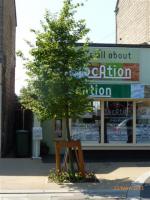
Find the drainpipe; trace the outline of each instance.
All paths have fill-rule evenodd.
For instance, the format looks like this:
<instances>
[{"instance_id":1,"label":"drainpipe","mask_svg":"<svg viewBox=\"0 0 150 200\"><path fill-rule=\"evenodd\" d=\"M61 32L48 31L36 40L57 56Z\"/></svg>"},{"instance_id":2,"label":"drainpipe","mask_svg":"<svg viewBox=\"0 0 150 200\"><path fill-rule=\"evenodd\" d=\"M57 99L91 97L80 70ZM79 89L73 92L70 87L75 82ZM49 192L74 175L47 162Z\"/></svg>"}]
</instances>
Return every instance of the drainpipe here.
<instances>
[{"instance_id":1,"label":"drainpipe","mask_svg":"<svg viewBox=\"0 0 150 200\"><path fill-rule=\"evenodd\" d=\"M117 39L118 37L118 26L117 17L119 10L119 0L117 0L115 10L114 9L115 15L115 19L116 33L116 44L119 43Z\"/></svg>"},{"instance_id":2,"label":"drainpipe","mask_svg":"<svg viewBox=\"0 0 150 200\"><path fill-rule=\"evenodd\" d=\"M117 7L114 12L115 12L115 27L116 25L115 29L117 30L115 30L116 34L116 45L118 42L118 25L117 16L119 9Z\"/></svg>"},{"instance_id":3,"label":"drainpipe","mask_svg":"<svg viewBox=\"0 0 150 200\"><path fill-rule=\"evenodd\" d=\"M2 155L2 65L0 62L0 158Z\"/></svg>"}]
</instances>

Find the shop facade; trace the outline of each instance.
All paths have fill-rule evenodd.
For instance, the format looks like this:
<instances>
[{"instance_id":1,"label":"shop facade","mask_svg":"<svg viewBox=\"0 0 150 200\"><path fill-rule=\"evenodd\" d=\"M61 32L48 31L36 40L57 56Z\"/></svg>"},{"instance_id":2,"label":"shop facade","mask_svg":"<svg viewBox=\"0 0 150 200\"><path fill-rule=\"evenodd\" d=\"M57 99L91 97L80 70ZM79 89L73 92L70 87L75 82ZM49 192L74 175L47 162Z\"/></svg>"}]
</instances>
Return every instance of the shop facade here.
<instances>
[{"instance_id":1,"label":"shop facade","mask_svg":"<svg viewBox=\"0 0 150 200\"><path fill-rule=\"evenodd\" d=\"M110 149L117 150L126 150L137 149L139 150L150 149L150 46L145 45L123 45L101 44L92 44L89 48L91 52L95 51L99 51L99 57L93 60L88 67L87 73L89 82L89 87L87 91L94 111L85 114L78 119L70 119L70 125L72 138L81 140L83 150L84 149L93 150L97 149L110 150ZM43 126L45 140L48 142L52 153L54 152L54 139L65 139L65 125L64 120L50 121L50 131L47 135L47 126L49 122Z\"/></svg>"}]
</instances>

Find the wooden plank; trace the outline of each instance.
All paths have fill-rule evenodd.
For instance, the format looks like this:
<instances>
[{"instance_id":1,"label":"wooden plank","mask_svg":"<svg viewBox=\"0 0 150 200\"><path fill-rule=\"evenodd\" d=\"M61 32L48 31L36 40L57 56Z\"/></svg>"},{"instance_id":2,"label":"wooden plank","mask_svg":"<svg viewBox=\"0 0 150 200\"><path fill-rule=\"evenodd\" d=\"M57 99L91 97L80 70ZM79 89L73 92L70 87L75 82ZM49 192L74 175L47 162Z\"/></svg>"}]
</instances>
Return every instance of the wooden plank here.
<instances>
[{"instance_id":1,"label":"wooden plank","mask_svg":"<svg viewBox=\"0 0 150 200\"><path fill-rule=\"evenodd\" d=\"M81 148L81 144L79 142L78 148L79 162L80 171L82 176L85 176L85 168L84 164L83 153Z\"/></svg>"},{"instance_id":2,"label":"wooden plank","mask_svg":"<svg viewBox=\"0 0 150 200\"><path fill-rule=\"evenodd\" d=\"M61 171L60 153L60 152L63 147L72 148L75 150L75 154L77 159L77 164L79 169L79 173L80 172L82 176L85 176L85 168L84 163L83 154L80 141L79 140L77 141L55 141L55 145L56 159L56 171L59 172ZM67 160L67 157L66 158ZM66 160L65 161L66 163Z\"/></svg>"},{"instance_id":3,"label":"wooden plank","mask_svg":"<svg viewBox=\"0 0 150 200\"><path fill-rule=\"evenodd\" d=\"M56 141L56 142L60 148L67 147L69 148L78 147L78 144L81 142L77 140L78 141L68 141L62 140L60 141Z\"/></svg>"},{"instance_id":4,"label":"wooden plank","mask_svg":"<svg viewBox=\"0 0 150 200\"><path fill-rule=\"evenodd\" d=\"M57 173L61 171L61 167L60 156L60 148L58 143L56 141L55 145L56 159L56 173Z\"/></svg>"}]
</instances>

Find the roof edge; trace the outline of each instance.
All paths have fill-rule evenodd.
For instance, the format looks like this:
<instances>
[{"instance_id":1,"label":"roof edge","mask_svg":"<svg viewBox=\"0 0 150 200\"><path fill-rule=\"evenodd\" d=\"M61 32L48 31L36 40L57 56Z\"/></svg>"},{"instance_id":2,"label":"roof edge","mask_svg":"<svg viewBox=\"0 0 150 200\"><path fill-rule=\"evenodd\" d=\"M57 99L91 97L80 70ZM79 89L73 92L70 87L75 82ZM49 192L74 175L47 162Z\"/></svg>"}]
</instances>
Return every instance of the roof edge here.
<instances>
[{"instance_id":1,"label":"roof edge","mask_svg":"<svg viewBox=\"0 0 150 200\"><path fill-rule=\"evenodd\" d=\"M121 47L136 48L150 48L150 45L148 44L121 44L107 43L89 43L89 46L92 47ZM81 46L85 43L78 43L76 44L77 46Z\"/></svg>"}]
</instances>

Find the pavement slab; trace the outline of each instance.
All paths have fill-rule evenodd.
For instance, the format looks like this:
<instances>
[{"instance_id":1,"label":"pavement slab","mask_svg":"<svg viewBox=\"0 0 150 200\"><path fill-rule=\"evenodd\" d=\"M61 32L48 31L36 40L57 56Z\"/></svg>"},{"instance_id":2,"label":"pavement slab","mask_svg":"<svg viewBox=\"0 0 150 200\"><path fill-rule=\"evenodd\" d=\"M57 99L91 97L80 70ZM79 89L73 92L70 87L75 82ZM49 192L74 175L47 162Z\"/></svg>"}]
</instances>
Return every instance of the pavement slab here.
<instances>
[{"instance_id":1,"label":"pavement slab","mask_svg":"<svg viewBox=\"0 0 150 200\"><path fill-rule=\"evenodd\" d=\"M48 182L48 176L49 170L55 168L55 163L44 163L40 160L26 159L17 159L0 159L0 200L9 199L12 194L16 196L10 198L20 198L29 199L30 195L34 200L37 196L39 200L44 194L44 200L51 199L53 200L58 199L58 200L64 196L66 200L68 197L72 200L80 197L81 199L85 198L92 199L126 199L128 191L132 189L131 186L134 181L142 174L150 172L150 162L92 162L86 163L86 170L94 172L99 180L99 183L74 183L60 184L52 183ZM25 195L19 197L17 195Z\"/></svg>"}]
</instances>

